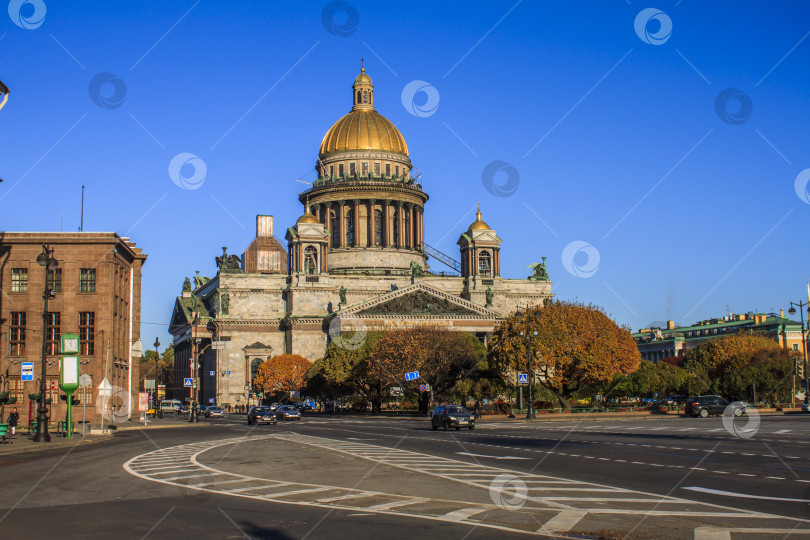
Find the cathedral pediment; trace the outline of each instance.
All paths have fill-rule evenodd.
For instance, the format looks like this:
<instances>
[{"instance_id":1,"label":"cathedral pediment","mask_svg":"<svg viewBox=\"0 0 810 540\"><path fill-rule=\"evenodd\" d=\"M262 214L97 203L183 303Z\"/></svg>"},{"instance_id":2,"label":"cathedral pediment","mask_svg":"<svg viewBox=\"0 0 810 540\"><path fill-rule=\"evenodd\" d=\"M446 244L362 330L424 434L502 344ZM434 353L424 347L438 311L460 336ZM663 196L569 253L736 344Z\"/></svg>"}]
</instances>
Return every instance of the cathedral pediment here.
<instances>
[{"instance_id":1,"label":"cathedral pediment","mask_svg":"<svg viewBox=\"0 0 810 540\"><path fill-rule=\"evenodd\" d=\"M419 282L407 287L384 294L378 297L347 308L338 312L339 317L386 316L396 317L401 316L430 316L497 319L497 313L456 296Z\"/></svg>"}]
</instances>

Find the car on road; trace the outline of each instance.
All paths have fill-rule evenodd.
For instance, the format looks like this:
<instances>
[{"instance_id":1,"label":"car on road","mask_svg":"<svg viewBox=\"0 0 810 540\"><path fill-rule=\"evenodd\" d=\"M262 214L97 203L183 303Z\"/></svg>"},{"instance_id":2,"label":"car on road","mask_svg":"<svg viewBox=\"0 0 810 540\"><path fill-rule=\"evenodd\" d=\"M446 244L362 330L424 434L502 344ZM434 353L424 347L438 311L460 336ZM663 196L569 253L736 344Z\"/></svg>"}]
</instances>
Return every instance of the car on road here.
<instances>
[{"instance_id":1,"label":"car on road","mask_svg":"<svg viewBox=\"0 0 810 540\"><path fill-rule=\"evenodd\" d=\"M204 414L206 418L223 418L224 414L222 408L215 406L208 406L205 410Z\"/></svg>"},{"instance_id":2,"label":"car on road","mask_svg":"<svg viewBox=\"0 0 810 540\"><path fill-rule=\"evenodd\" d=\"M433 410L431 417L431 426L434 431L441 427L447 430L452 427L459 431L463 427L473 431L475 424L475 419L473 415L463 407L458 405L440 405Z\"/></svg>"},{"instance_id":3,"label":"car on road","mask_svg":"<svg viewBox=\"0 0 810 540\"><path fill-rule=\"evenodd\" d=\"M162 400L160 403L160 408L162 412L167 413L177 412L179 408L180 408L182 404L179 400L173 399L166 400Z\"/></svg>"},{"instance_id":4,"label":"car on road","mask_svg":"<svg viewBox=\"0 0 810 540\"><path fill-rule=\"evenodd\" d=\"M301 414L299 410L294 406L290 405L281 405L276 411L276 417L280 420L284 421L289 420L301 420Z\"/></svg>"},{"instance_id":5,"label":"car on road","mask_svg":"<svg viewBox=\"0 0 810 540\"><path fill-rule=\"evenodd\" d=\"M185 415L189 414L190 410L190 408L188 404L183 404L178 407L177 411L176 411L178 415Z\"/></svg>"},{"instance_id":6,"label":"car on road","mask_svg":"<svg viewBox=\"0 0 810 540\"><path fill-rule=\"evenodd\" d=\"M247 412L247 421L248 425L259 424L277 424L277 419L275 413L269 406L254 406Z\"/></svg>"},{"instance_id":7,"label":"car on road","mask_svg":"<svg viewBox=\"0 0 810 540\"><path fill-rule=\"evenodd\" d=\"M703 418L713 415L723 415L727 408L732 404L720 396L714 395L706 395L689 398L686 403L685 414ZM732 411L734 416L742 416L745 412L745 405L737 401Z\"/></svg>"}]
</instances>

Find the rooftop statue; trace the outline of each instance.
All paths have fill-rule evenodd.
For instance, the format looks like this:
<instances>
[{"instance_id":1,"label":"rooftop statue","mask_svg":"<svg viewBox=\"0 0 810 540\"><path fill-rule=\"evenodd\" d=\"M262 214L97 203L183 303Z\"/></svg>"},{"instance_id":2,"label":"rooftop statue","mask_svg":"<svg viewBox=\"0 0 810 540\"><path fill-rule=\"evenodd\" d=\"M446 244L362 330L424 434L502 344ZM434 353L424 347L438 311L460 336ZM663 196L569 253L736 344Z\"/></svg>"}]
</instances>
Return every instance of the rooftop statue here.
<instances>
[{"instance_id":1,"label":"rooftop statue","mask_svg":"<svg viewBox=\"0 0 810 540\"><path fill-rule=\"evenodd\" d=\"M531 281L550 281L546 266L546 257L542 257L542 263L534 263L526 267L533 270L533 274L527 278Z\"/></svg>"},{"instance_id":2,"label":"rooftop statue","mask_svg":"<svg viewBox=\"0 0 810 540\"><path fill-rule=\"evenodd\" d=\"M220 273L243 273L242 264L243 261L236 255L227 255L227 247L223 246L223 255L215 258Z\"/></svg>"}]
</instances>

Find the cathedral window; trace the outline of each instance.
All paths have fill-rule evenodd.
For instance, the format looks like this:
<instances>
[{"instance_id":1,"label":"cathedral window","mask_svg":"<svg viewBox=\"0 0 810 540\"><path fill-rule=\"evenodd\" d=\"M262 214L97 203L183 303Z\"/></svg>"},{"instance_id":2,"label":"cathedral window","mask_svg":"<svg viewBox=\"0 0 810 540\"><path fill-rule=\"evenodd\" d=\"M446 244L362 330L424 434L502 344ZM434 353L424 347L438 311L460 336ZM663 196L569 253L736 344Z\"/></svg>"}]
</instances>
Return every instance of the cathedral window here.
<instances>
[{"instance_id":1,"label":"cathedral window","mask_svg":"<svg viewBox=\"0 0 810 540\"><path fill-rule=\"evenodd\" d=\"M362 162L362 176L368 176L368 170L369 170L368 166L368 162Z\"/></svg>"},{"instance_id":2,"label":"cathedral window","mask_svg":"<svg viewBox=\"0 0 810 540\"><path fill-rule=\"evenodd\" d=\"M338 175L339 177L343 177L344 175L344 166L343 164L339 164L338 167Z\"/></svg>"},{"instance_id":3,"label":"cathedral window","mask_svg":"<svg viewBox=\"0 0 810 540\"><path fill-rule=\"evenodd\" d=\"M363 99L363 103L365 104L369 103L369 98L368 93L369 92L364 90L362 95Z\"/></svg>"},{"instance_id":4,"label":"cathedral window","mask_svg":"<svg viewBox=\"0 0 810 540\"><path fill-rule=\"evenodd\" d=\"M334 167L331 165L330 164L329 171L329 176L332 177L334 176Z\"/></svg>"},{"instance_id":5,"label":"cathedral window","mask_svg":"<svg viewBox=\"0 0 810 540\"><path fill-rule=\"evenodd\" d=\"M356 103L359 104L361 103L361 97L362 95L360 90L358 90L357 93L357 98Z\"/></svg>"},{"instance_id":6,"label":"cathedral window","mask_svg":"<svg viewBox=\"0 0 810 540\"><path fill-rule=\"evenodd\" d=\"M304 269L306 274L313 274L317 273L317 255L316 248L312 246L306 246L304 253Z\"/></svg>"},{"instance_id":7,"label":"cathedral window","mask_svg":"<svg viewBox=\"0 0 810 540\"><path fill-rule=\"evenodd\" d=\"M491 254L487 251L482 251L479 256L479 275L491 276Z\"/></svg>"},{"instance_id":8,"label":"cathedral window","mask_svg":"<svg viewBox=\"0 0 810 540\"><path fill-rule=\"evenodd\" d=\"M383 245L383 211L374 209L375 223L375 243L378 247Z\"/></svg>"},{"instance_id":9,"label":"cathedral window","mask_svg":"<svg viewBox=\"0 0 810 540\"><path fill-rule=\"evenodd\" d=\"M334 210L330 210L329 213L330 222L331 238L331 243L332 247L339 247L340 243L339 241L340 237L340 226L338 218L336 213Z\"/></svg>"},{"instance_id":10,"label":"cathedral window","mask_svg":"<svg viewBox=\"0 0 810 540\"><path fill-rule=\"evenodd\" d=\"M391 173L391 168L390 164L385 164L385 175L389 177L390 177Z\"/></svg>"},{"instance_id":11,"label":"cathedral window","mask_svg":"<svg viewBox=\"0 0 810 540\"><path fill-rule=\"evenodd\" d=\"M350 163L349 166L349 173L352 177L355 174L356 170L356 164L354 163Z\"/></svg>"},{"instance_id":12,"label":"cathedral window","mask_svg":"<svg viewBox=\"0 0 810 540\"><path fill-rule=\"evenodd\" d=\"M251 361L250 368L250 376L251 386L255 392L256 388L254 382L256 376L259 368L263 360L260 358L255 358Z\"/></svg>"},{"instance_id":13,"label":"cathedral window","mask_svg":"<svg viewBox=\"0 0 810 540\"><path fill-rule=\"evenodd\" d=\"M395 175L398 176L399 176L400 172L400 168L397 164L397 166L395 166Z\"/></svg>"},{"instance_id":14,"label":"cathedral window","mask_svg":"<svg viewBox=\"0 0 810 540\"><path fill-rule=\"evenodd\" d=\"M374 163L374 176L379 176L380 174L380 164L378 163Z\"/></svg>"},{"instance_id":15,"label":"cathedral window","mask_svg":"<svg viewBox=\"0 0 810 540\"><path fill-rule=\"evenodd\" d=\"M355 241L354 213L352 209L345 209L346 233L346 246L353 246L355 243Z\"/></svg>"}]
</instances>

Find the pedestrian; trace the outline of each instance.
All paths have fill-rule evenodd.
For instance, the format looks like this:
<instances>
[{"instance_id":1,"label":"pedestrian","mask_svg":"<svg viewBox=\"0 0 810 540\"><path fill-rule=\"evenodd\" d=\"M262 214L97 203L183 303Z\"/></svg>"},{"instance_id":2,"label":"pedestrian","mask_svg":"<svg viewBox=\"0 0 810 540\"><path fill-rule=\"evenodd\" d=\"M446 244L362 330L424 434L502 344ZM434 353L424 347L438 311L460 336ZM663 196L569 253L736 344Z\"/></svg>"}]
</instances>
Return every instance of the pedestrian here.
<instances>
[{"instance_id":1,"label":"pedestrian","mask_svg":"<svg viewBox=\"0 0 810 540\"><path fill-rule=\"evenodd\" d=\"M480 404L479 400L476 399L475 403L474 404L474 413L477 418L480 418L481 414L480 413Z\"/></svg>"},{"instance_id":2,"label":"pedestrian","mask_svg":"<svg viewBox=\"0 0 810 540\"><path fill-rule=\"evenodd\" d=\"M16 407L15 407L8 417L7 423L11 429L11 434L13 435L15 434L16 426L19 420L19 414Z\"/></svg>"}]
</instances>

